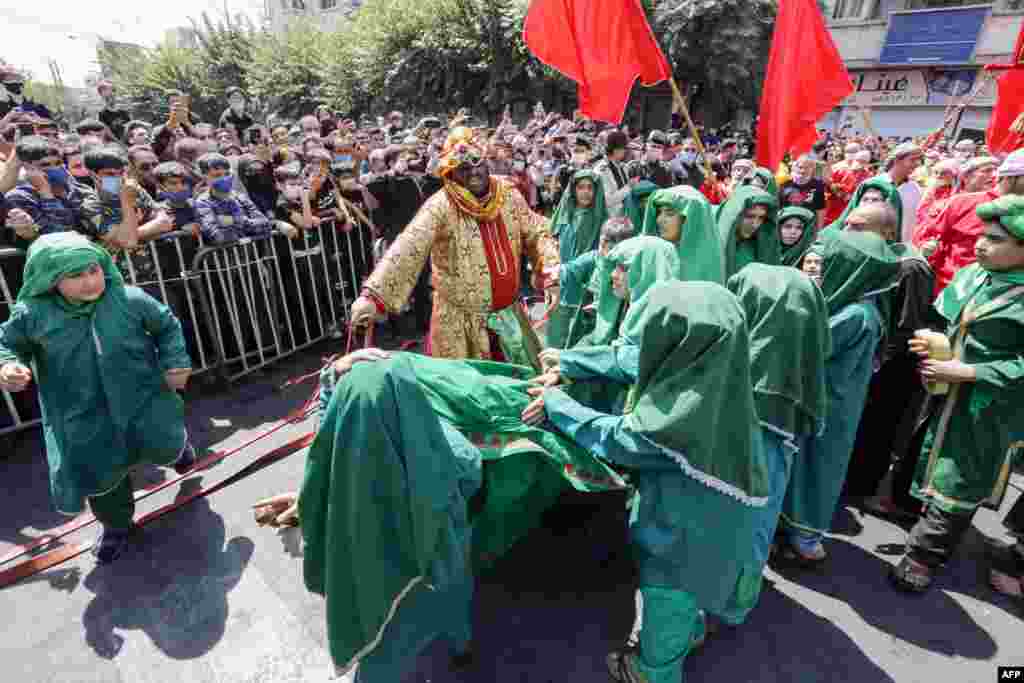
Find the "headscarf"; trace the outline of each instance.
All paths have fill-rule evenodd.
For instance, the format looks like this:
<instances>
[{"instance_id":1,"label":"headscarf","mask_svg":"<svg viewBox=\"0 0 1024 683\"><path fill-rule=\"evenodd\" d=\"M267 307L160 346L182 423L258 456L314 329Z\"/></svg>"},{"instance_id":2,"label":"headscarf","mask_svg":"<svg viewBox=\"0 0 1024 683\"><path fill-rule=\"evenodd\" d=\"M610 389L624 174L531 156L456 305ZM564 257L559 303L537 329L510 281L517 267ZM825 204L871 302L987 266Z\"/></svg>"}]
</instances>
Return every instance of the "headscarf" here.
<instances>
[{"instance_id":1,"label":"headscarf","mask_svg":"<svg viewBox=\"0 0 1024 683\"><path fill-rule=\"evenodd\" d=\"M822 236L811 250L823 257L821 289L828 306L829 316L834 315L847 306L868 296L887 291L897 285L901 270L899 258L879 235L867 232L843 232L832 235Z\"/></svg>"},{"instance_id":2,"label":"headscarf","mask_svg":"<svg viewBox=\"0 0 1024 683\"><path fill-rule=\"evenodd\" d=\"M690 186L679 186L671 188L658 190L652 194L648 202L643 225L643 234L653 236L661 235L657 223L657 212L662 207L668 206L683 217L680 240L676 247L680 269L676 279L688 281L705 281L724 284L725 276L721 245L713 218L710 204L704 195Z\"/></svg>"},{"instance_id":3,"label":"headscarf","mask_svg":"<svg viewBox=\"0 0 1024 683\"><path fill-rule=\"evenodd\" d=\"M745 177L740 183L741 186L750 186L754 178L758 178L766 184L765 191L774 196L778 195L778 184L774 173L768 169L763 167L755 167L752 172Z\"/></svg>"},{"instance_id":4,"label":"headscarf","mask_svg":"<svg viewBox=\"0 0 1024 683\"><path fill-rule=\"evenodd\" d=\"M777 222L779 228L780 246L780 265L796 267L815 239L816 216L811 210L798 206L791 206L782 210L778 215ZM783 223L789 218L799 218L803 226L803 232L799 240L791 246L787 246L781 243L781 232Z\"/></svg>"},{"instance_id":5,"label":"headscarf","mask_svg":"<svg viewBox=\"0 0 1024 683\"><path fill-rule=\"evenodd\" d=\"M897 226L902 225L902 215L903 211L902 200L897 187L884 176L879 175L868 179L859 185L843 213L839 218L824 229L821 234L832 234L845 230L845 223L850 214L858 208L865 192L870 189L874 189L880 191L885 199L894 209L897 215Z\"/></svg>"},{"instance_id":6,"label":"headscarf","mask_svg":"<svg viewBox=\"0 0 1024 683\"><path fill-rule=\"evenodd\" d=\"M685 474L699 483L750 506L765 506L769 492L768 475L753 398L747 325L738 299L720 285L703 282L669 282L656 284L648 294L641 329L639 371L634 408L625 420L630 429L661 447Z\"/></svg>"},{"instance_id":7,"label":"headscarf","mask_svg":"<svg viewBox=\"0 0 1024 683\"><path fill-rule=\"evenodd\" d=\"M755 403L761 423L790 437L819 433L826 417L827 403L824 368L825 361L831 354L831 336L828 311L821 291L802 273L792 268L751 264L730 279L727 286L738 298L745 311L750 337L751 371Z\"/></svg>"},{"instance_id":8,"label":"headscarf","mask_svg":"<svg viewBox=\"0 0 1024 683\"><path fill-rule=\"evenodd\" d=\"M744 265L737 262L738 235L736 230L743 218L745 212L755 206L762 205L768 207L768 212L764 223L753 237L754 261L777 266L780 262L780 246L776 218L778 202L775 196L756 187L745 186L738 189L719 209L717 224L722 249L726 278L730 277Z\"/></svg>"},{"instance_id":9,"label":"headscarf","mask_svg":"<svg viewBox=\"0 0 1024 683\"><path fill-rule=\"evenodd\" d=\"M124 287L123 277L114 264L109 252L80 234L71 231L40 236L34 241L28 251L22 286L17 297L18 302L27 303L31 300L56 294L57 304L74 316L90 316L99 300L91 302L70 302L54 290L61 278L80 273L97 263L103 269L108 289L104 296L113 288L119 289Z\"/></svg>"},{"instance_id":10,"label":"headscarf","mask_svg":"<svg viewBox=\"0 0 1024 683\"><path fill-rule=\"evenodd\" d=\"M491 175L488 193L482 201L466 188L452 180L450 176L468 157L476 156L486 164L486 147L478 141L472 129L460 126L452 130L445 143L436 171L443 181L443 188L453 205L461 212L479 221L491 222L496 219L503 205L506 193L498 191L498 180Z\"/></svg>"},{"instance_id":11,"label":"headscarf","mask_svg":"<svg viewBox=\"0 0 1024 683\"><path fill-rule=\"evenodd\" d=\"M644 224L644 219L646 208L643 201L660 188L653 182L646 180L639 180L631 189L624 202L624 213L631 221L637 234L642 231Z\"/></svg>"},{"instance_id":12,"label":"headscarf","mask_svg":"<svg viewBox=\"0 0 1024 683\"><path fill-rule=\"evenodd\" d=\"M580 255L596 248L599 242L601 229L608 216L603 184L598 174L589 168L575 172L571 181L551 219L552 234L559 239L561 262L566 263ZM576 224L576 213L578 209L576 198L576 185L583 180L590 180L594 188L593 202L580 225ZM575 229L575 235L562 234L566 230Z\"/></svg>"},{"instance_id":13,"label":"headscarf","mask_svg":"<svg viewBox=\"0 0 1024 683\"><path fill-rule=\"evenodd\" d=\"M610 280L613 270L620 265L624 265L629 274L630 302L630 311L641 303L651 286L659 281L675 278L679 268L674 246L663 239L647 236L629 238L618 244L600 264L598 276L597 317L594 330L589 343L593 345L606 345L625 335L629 316L621 317L624 301L615 296Z\"/></svg>"}]
</instances>

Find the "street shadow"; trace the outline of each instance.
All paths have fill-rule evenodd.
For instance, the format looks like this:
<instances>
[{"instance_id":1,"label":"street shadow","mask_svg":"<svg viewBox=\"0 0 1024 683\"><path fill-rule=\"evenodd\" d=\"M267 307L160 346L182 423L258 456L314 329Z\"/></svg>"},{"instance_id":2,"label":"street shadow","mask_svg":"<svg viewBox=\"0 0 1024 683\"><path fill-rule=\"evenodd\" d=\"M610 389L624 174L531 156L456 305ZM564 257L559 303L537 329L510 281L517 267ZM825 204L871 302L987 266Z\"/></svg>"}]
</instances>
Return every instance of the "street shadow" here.
<instances>
[{"instance_id":1,"label":"street shadow","mask_svg":"<svg viewBox=\"0 0 1024 683\"><path fill-rule=\"evenodd\" d=\"M951 565L949 571L938 574L931 590L923 595L907 594L893 588L887 576L890 568L897 558L883 559L841 538L833 538L826 542L829 558L823 570L802 572L776 567L780 574L803 587L829 596L846 604L872 626L890 635L921 648L940 654L980 660L993 658L998 649L995 640L954 600L945 594L944 590L959 590L951 582L959 572ZM973 590L977 592L977 584L972 582Z\"/></svg>"},{"instance_id":2,"label":"street shadow","mask_svg":"<svg viewBox=\"0 0 1024 683\"><path fill-rule=\"evenodd\" d=\"M818 681L832 683L891 683L895 680L871 660L849 635L826 618L817 615L792 598L780 592L766 580L757 605L743 625L738 627L724 627L710 638L705 646L687 658L684 668L684 680L717 681L742 681L746 683L774 683L778 681Z\"/></svg>"},{"instance_id":3,"label":"street shadow","mask_svg":"<svg viewBox=\"0 0 1024 683\"><path fill-rule=\"evenodd\" d=\"M143 630L158 649L172 659L192 659L207 654L223 636L228 616L227 595L238 583L253 553L254 544L247 536L227 539L224 520L212 510L207 498L201 498L174 512L168 518L147 526L141 538L114 564L96 567L85 579L83 585L95 594L82 616L86 641L96 654L105 659L115 659L123 646L124 638L119 631ZM184 482L178 499L201 489L201 479Z\"/></svg>"},{"instance_id":4,"label":"street shadow","mask_svg":"<svg viewBox=\"0 0 1024 683\"><path fill-rule=\"evenodd\" d=\"M33 541L36 534L26 534L21 530L29 528L43 532L71 521L73 517L61 514L52 505L49 484L49 471L38 430L33 430L6 437L14 447L0 455L0 495L9 514L0 516L0 544L7 543L21 545Z\"/></svg>"}]
</instances>

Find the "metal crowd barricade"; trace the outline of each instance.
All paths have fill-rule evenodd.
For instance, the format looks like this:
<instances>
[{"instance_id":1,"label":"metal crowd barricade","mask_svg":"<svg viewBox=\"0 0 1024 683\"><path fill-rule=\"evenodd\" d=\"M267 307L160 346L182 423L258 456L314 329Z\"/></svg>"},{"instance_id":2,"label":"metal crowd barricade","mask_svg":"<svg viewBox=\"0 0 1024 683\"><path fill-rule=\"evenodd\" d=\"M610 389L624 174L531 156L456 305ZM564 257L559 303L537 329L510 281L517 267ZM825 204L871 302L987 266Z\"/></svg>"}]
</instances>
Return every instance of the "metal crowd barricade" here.
<instances>
[{"instance_id":1,"label":"metal crowd barricade","mask_svg":"<svg viewBox=\"0 0 1024 683\"><path fill-rule=\"evenodd\" d=\"M12 394L0 389L0 436L36 426L40 421L40 416L35 384L34 383L25 391ZM9 318L21 284L26 255L24 251L12 248L0 248L0 324Z\"/></svg>"},{"instance_id":2,"label":"metal crowd barricade","mask_svg":"<svg viewBox=\"0 0 1024 683\"><path fill-rule=\"evenodd\" d=\"M318 227L305 231L299 238L291 239L276 230L267 236L242 239L228 244L201 247L196 255L190 276L197 279L205 327L211 329L222 377L230 382L331 337L340 339L346 326L350 302L372 265L358 236L338 230L333 222L326 221Z\"/></svg>"},{"instance_id":3,"label":"metal crowd barricade","mask_svg":"<svg viewBox=\"0 0 1024 683\"><path fill-rule=\"evenodd\" d=\"M189 354L193 364L193 375L199 375L219 366L220 358L217 353L212 334L203 321L198 293L201 289L199 275L192 272L190 266L201 244L190 232L174 231L141 245L138 249L145 250L152 267L152 272L139 272L132 258L124 258L122 271L128 283L139 287L158 300L169 306L181 322Z\"/></svg>"}]
</instances>

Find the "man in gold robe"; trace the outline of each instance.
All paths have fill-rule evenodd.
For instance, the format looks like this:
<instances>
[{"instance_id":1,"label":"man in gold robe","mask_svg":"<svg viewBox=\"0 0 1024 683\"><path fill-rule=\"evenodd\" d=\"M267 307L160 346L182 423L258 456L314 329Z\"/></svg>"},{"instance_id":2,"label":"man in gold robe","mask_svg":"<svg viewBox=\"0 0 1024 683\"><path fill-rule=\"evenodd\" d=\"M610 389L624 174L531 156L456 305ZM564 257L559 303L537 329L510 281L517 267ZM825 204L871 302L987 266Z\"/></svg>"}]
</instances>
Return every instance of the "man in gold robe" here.
<instances>
[{"instance_id":1,"label":"man in gold robe","mask_svg":"<svg viewBox=\"0 0 1024 683\"><path fill-rule=\"evenodd\" d=\"M558 273L558 247L543 216L532 212L510 179L490 176L484 148L470 129L458 127L449 135L437 173L443 179L443 189L426 201L412 221L396 239L365 283L360 297L353 304L351 320L358 327L390 313L395 315L405 304L427 260L431 258L434 293L432 316L426 351L432 356L454 359L504 359L498 341L487 325L491 316L519 305L522 254L530 259L537 287L556 297L557 278L545 278L545 273Z\"/></svg>"}]
</instances>

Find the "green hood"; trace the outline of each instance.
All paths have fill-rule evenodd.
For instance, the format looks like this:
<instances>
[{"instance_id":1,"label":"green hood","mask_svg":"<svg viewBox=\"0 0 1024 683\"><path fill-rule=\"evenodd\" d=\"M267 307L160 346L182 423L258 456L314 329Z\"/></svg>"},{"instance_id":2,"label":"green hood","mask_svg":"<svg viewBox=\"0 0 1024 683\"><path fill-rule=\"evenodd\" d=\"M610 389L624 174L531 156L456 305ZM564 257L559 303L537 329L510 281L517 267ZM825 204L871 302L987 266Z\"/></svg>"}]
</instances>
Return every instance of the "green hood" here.
<instances>
[{"instance_id":1,"label":"green hood","mask_svg":"<svg viewBox=\"0 0 1024 683\"><path fill-rule=\"evenodd\" d=\"M869 189L876 189L882 192L887 201L895 210L897 214L897 226L902 226L902 200L895 185L883 176L875 176L866 180L859 185L843 213L839 218L824 229L822 235L826 230L830 234L844 230L847 218L860 204L864 193Z\"/></svg>"},{"instance_id":2,"label":"green hood","mask_svg":"<svg viewBox=\"0 0 1024 683\"><path fill-rule=\"evenodd\" d=\"M699 282L670 282L657 284L648 294L641 329L639 370L635 407L626 419L628 427L663 448L687 477L750 506L765 506L769 494L768 475L752 390L748 333L743 311L736 297L719 284Z\"/></svg>"},{"instance_id":3,"label":"green hood","mask_svg":"<svg viewBox=\"0 0 1024 683\"><path fill-rule=\"evenodd\" d=\"M736 295L745 311L750 337L751 372L757 412L761 422L790 437L819 433L826 417L827 401L824 363L831 354L831 337L828 312L822 292L802 273L790 267L751 264L729 280L728 289Z\"/></svg>"},{"instance_id":4,"label":"green hood","mask_svg":"<svg viewBox=\"0 0 1024 683\"><path fill-rule=\"evenodd\" d=\"M657 225L657 212L660 207L668 206L684 217L681 240L676 247L681 269L676 279L687 281L706 281L724 284L725 274L722 258L722 250L709 203L703 194L690 186L679 186L654 192L648 202L643 227L643 234L656 236L660 234Z\"/></svg>"},{"instance_id":5,"label":"green hood","mask_svg":"<svg viewBox=\"0 0 1024 683\"><path fill-rule=\"evenodd\" d=\"M780 265L796 267L803 256L814 242L816 234L816 217L814 213L802 207L791 206L784 209L778 214L777 221L780 243ZM803 225L803 233L797 243L788 247L781 243L781 227L786 220L794 217L799 218Z\"/></svg>"},{"instance_id":6,"label":"green hood","mask_svg":"<svg viewBox=\"0 0 1024 683\"><path fill-rule=\"evenodd\" d=\"M717 222L720 241L722 245L726 278L730 277L751 261L777 266L780 262L780 246L776 218L778 202L774 195L754 187L745 186L737 189L719 209ZM742 220L744 212L757 205L767 206L769 210L765 222L751 240L747 240L745 244L739 244L736 229Z\"/></svg>"},{"instance_id":7,"label":"green hood","mask_svg":"<svg viewBox=\"0 0 1024 683\"><path fill-rule=\"evenodd\" d=\"M642 180L632 187L632 188L624 203L624 215L631 220L634 230L634 234L641 234L644 226L645 214L645 205L644 200L660 188L654 183L647 180Z\"/></svg>"},{"instance_id":8,"label":"green hood","mask_svg":"<svg viewBox=\"0 0 1024 683\"><path fill-rule=\"evenodd\" d=\"M900 273L900 260L881 237L873 233L844 231L834 235L824 235L811 249L823 256L822 291L827 303L830 316L867 296L891 289L897 285Z\"/></svg>"},{"instance_id":9,"label":"green hood","mask_svg":"<svg viewBox=\"0 0 1024 683\"><path fill-rule=\"evenodd\" d=\"M72 231L41 236L34 241L28 251L22 287L18 294L17 300L24 303L32 299L55 294L54 289L62 277L82 272L94 264L99 264L104 271L108 293L113 289L123 289L123 277L115 266L108 251L79 234ZM56 294L57 304L73 315L90 315L98 302L73 303Z\"/></svg>"},{"instance_id":10,"label":"green hood","mask_svg":"<svg viewBox=\"0 0 1024 683\"><path fill-rule=\"evenodd\" d=\"M766 186L764 190L774 196L778 195L778 188L776 176L771 170L763 167L756 167L750 174L741 181L740 186L751 186L754 178L758 178L764 182Z\"/></svg>"},{"instance_id":11,"label":"green hood","mask_svg":"<svg viewBox=\"0 0 1024 683\"><path fill-rule=\"evenodd\" d=\"M600 230L609 216L606 205L603 184L599 175L592 170L586 169L576 172L569 187L563 194L558 207L552 216L551 223L552 234L558 239L561 263L566 263L582 254L597 248L600 237ZM582 212L576 206L576 184L583 179L591 180L594 186L594 200L590 209Z\"/></svg>"},{"instance_id":12,"label":"green hood","mask_svg":"<svg viewBox=\"0 0 1024 683\"><path fill-rule=\"evenodd\" d=\"M652 285L660 280L673 279L678 271L678 262L673 244L659 238L640 236L623 241L612 250L607 257L600 260L594 276L598 278L599 290L597 298L597 317L594 331L585 345L595 346L611 344L621 336L626 336L628 314L624 317L624 302L615 296L611 283L611 273L620 264L626 265L629 275L631 310L642 301Z\"/></svg>"}]
</instances>

